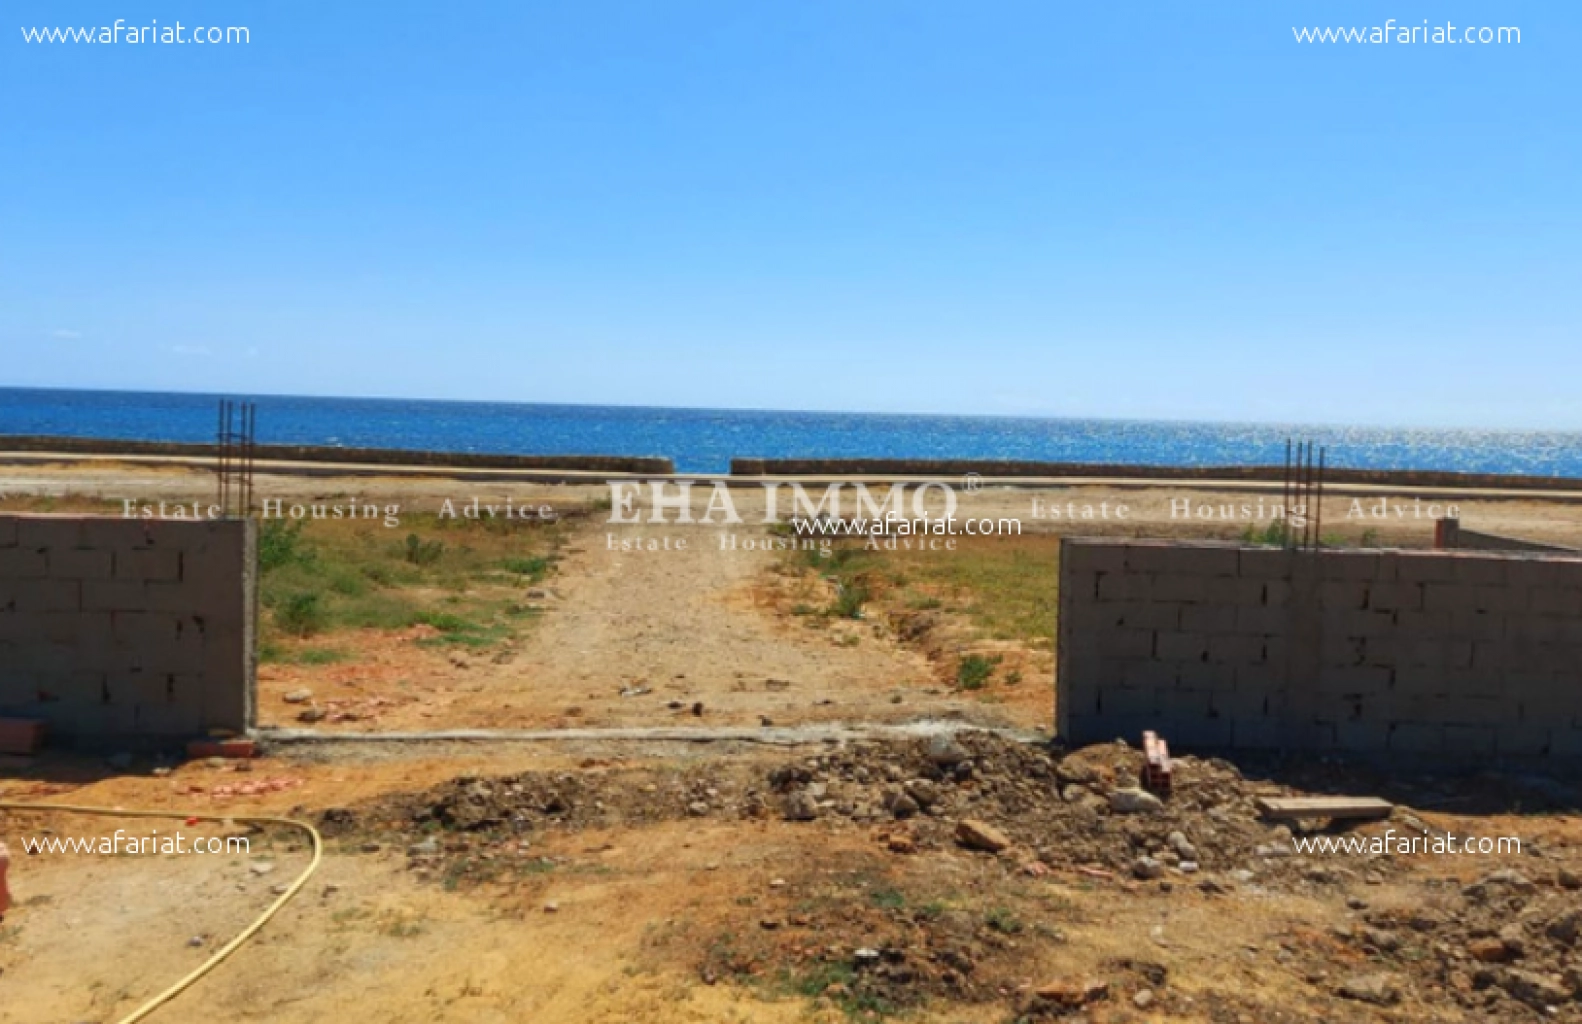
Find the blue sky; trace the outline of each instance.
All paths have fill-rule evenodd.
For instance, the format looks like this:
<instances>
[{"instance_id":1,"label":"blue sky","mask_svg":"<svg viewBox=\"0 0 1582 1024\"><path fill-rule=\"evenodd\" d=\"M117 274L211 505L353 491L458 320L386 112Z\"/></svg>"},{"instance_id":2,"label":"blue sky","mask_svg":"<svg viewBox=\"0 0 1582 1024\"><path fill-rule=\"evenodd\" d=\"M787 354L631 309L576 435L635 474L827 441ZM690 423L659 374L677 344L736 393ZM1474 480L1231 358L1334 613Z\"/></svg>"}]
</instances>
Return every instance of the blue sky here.
<instances>
[{"instance_id":1,"label":"blue sky","mask_svg":"<svg viewBox=\"0 0 1582 1024\"><path fill-rule=\"evenodd\" d=\"M0 50L0 384L728 407L1582 428L1582 4L1473 2L1105 4L813 0L406 4L11 1ZM1297 45L1292 26L1381 24L1519 26L1520 45ZM22 27L105 25L247 25L248 45L26 45Z\"/></svg>"}]
</instances>

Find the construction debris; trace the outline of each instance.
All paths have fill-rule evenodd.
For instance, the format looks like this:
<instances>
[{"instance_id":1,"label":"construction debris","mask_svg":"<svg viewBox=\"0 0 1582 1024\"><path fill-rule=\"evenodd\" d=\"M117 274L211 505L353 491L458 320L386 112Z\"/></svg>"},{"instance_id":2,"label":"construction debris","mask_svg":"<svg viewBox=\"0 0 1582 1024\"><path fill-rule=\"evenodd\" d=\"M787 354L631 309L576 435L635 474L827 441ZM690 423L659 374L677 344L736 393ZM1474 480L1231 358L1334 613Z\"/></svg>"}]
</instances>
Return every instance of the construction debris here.
<instances>
[{"instance_id":1,"label":"construction debris","mask_svg":"<svg viewBox=\"0 0 1582 1024\"><path fill-rule=\"evenodd\" d=\"M1293 820L1314 819L1383 820L1393 813L1394 805L1379 798L1367 797L1321 797L1261 797L1256 800L1256 805L1264 817L1277 820Z\"/></svg>"},{"instance_id":2,"label":"construction debris","mask_svg":"<svg viewBox=\"0 0 1582 1024\"><path fill-rule=\"evenodd\" d=\"M1171 793L1172 783L1172 769L1168 746L1165 740L1150 730L1143 733L1143 745L1145 760L1142 776L1143 787L1163 799L1167 799Z\"/></svg>"}]
</instances>

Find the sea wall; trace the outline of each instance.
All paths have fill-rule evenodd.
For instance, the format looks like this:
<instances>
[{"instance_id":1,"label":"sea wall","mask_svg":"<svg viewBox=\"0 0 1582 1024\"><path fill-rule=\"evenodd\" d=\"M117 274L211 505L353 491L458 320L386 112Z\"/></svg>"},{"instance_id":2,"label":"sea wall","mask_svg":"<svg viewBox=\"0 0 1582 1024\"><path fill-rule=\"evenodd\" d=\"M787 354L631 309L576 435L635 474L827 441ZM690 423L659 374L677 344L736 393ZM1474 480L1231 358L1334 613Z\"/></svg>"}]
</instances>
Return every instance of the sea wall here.
<instances>
[{"instance_id":1,"label":"sea wall","mask_svg":"<svg viewBox=\"0 0 1582 1024\"><path fill-rule=\"evenodd\" d=\"M669 458L590 455L521 455L423 451L396 449L261 444L253 447L254 460L269 461L404 466L428 466L477 469L575 471L579 472L666 475L674 473L674 464ZM0 435L0 453L158 456L213 459L218 453L214 444L204 444L68 437Z\"/></svg>"},{"instance_id":2,"label":"sea wall","mask_svg":"<svg viewBox=\"0 0 1582 1024\"><path fill-rule=\"evenodd\" d=\"M1439 551L1332 550L1309 552L1219 544L1070 539L1062 543L1057 701L1057 731L1069 742L1081 744L1160 731L1177 748L1341 752L1468 766L1500 760L1582 759L1582 558Z\"/></svg>"},{"instance_id":3,"label":"sea wall","mask_svg":"<svg viewBox=\"0 0 1582 1024\"><path fill-rule=\"evenodd\" d=\"M731 461L731 476L892 477L924 477L950 482L971 474L986 478L1039 477L1158 480L1280 482L1287 476L1284 466L1161 466L1128 464L989 460L857 459L782 459L738 458ZM1466 489L1544 490L1582 492L1582 478L1551 477L1416 470L1364 470L1332 468L1325 469L1326 485L1362 485L1370 487L1436 487Z\"/></svg>"},{"instance_id":4,"label":"sea wall","mask_svg":"<svg viewBox=\"0 0 1582 1024\"><path fill-rule=\"evenodd\" d=\"M202 735L211 729L246 730L253 723L256 531L253 520L147 521L75 516L0 516L0 715L43 719L54 736L95 744L150 744Z\"/></svg>"}]
</instances>

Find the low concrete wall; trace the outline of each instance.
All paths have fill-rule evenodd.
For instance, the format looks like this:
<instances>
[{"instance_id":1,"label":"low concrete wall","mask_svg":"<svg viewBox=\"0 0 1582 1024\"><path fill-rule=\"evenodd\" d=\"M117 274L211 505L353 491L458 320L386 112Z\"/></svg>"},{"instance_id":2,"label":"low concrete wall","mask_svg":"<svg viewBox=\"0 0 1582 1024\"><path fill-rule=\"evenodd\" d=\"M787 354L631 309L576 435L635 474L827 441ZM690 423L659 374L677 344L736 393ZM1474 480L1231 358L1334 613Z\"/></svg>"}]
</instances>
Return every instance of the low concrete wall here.
<instances>
[{"instance_id":1,"label":"low concrete wall","mask_svg":"<svg viewBox=\"0 0 1582 1024\"><path fill-rule=\"evenodd\" d=\"M1138 737L1145 728L1159 730L1179 750L1216 748L1346 752L1427 759L1439 765L1474 765L1498 759L1582 758L1582 558L1443 552L1345 550L1306 552L1216 544L1067 539L1062 546L1057 704L1057 731L1072 744Z\"/></svg>"},{"instance_id":2,"label":"low concrete wall","mask_svg":"<svg viewBox=\"0 0 1582 1024\"><path fill-rule=\"evenodd\" d=\"M674 464L670 458L591 455L523 455L298 445L259 445L252 450L255 460L266 461L514 470L542 470L632 474L673 475ZM163 456L190 458L214 458L219 453L213 444L27 435L0 435L0 453Z\"/></svg>"},{"instance_id":3,"label":"low concrete wall","mask_svg":"<svg viewBox=\"0 0 1582 1024\"><path fill-rule=\"evenodd\" d=\"M971 472L987 478L1035 477L1202 481L1283 482L1288 472L1284 466L1167 466L1132 464L996 460L864 459L786 459L736 458L731 461L731 476L894 477L928 477L952 482ZM1471 473L1427 470L1369 470L1328 467L1325 473L1325 485L1353 485L1371 487L1430 487L1456 489L1536 490L1582 492L1582 478Z\"/></svg>"},{"instance_id":4,"label":"low concrete wall","mask_svg":"<svg viewBox=\"0 0 1582 1024\"><path fill-rule=\"evenodd\" d=\"M1442 518L1435 521L1434 548L1441 549L1566 554L1582 556L1582 552L1575 549L1464 529L1457 518Z\"/></svg>"},{"instance_id":5,"label":"low concrete wall","mask_svg":"<svg viewBox=\"0 0 1582 1024\"><path fill-rule=\"evenodd\" d=\"M216 728L242 731L253 723L256 531L253 521L145 521L87 516L0 516L0 714L45 719L53 736L97 744L152 743L196 736Z\"/></svg>"}]
</instances>

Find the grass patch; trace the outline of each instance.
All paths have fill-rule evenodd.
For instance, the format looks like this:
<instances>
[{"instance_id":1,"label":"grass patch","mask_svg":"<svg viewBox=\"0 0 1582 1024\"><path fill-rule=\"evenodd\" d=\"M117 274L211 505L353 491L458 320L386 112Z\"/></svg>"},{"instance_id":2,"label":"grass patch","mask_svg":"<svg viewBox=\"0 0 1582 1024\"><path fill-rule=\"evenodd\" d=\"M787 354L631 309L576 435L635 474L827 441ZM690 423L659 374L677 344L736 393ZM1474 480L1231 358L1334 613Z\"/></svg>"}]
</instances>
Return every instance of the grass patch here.
<instances>
[{"instance_id":1,"label":"grass patch","mask_svg":"<svg viewBox=\"0 0 1582 1024\"><path fill-rule=\"evenodd\" d=\"M407 517L405 534L363 520L264 521L260 526L259 548L262 660L285 663L326 664L343 658L333 645L304 646L304 642L364 629L397 630L426 625L439 633L424 643L481 648L500 642L532 620L521 589L550 575L566 528L559 523L530 520L490 522L421 515Z\"/></svg>"},{"instance_id":2,"label":"grass patch","mask_svg":"<svg viewBox=\"0 0 1582 1024\"><path fill-rule=\"evenodd\" d=\"M960 537L955 550L888 551L866 549L860 541L841 541L826 555L801 549L787 556L799 570L814 572L837 585L837 600L821 614L832 617L861 617L871 605L921 612L947 607L963 612L987 639L1019 641L1051 650L1058 604L1058 554L1060 539L1057 535L1030 534L1019 537Z\"/></svg>"},{"instance_id":3,"label":"grass patch","mask_svg":"<svg viewBox=\"0 0 1582 1024\"><path fill-rule=\"evenodd\" d=\"M957 672L957 685L964 690L981 690L988 685L996 669L1003 659L1000 655L988 656L977 654L968 654L959 661Z\"/></svg>"}]
</instances>

